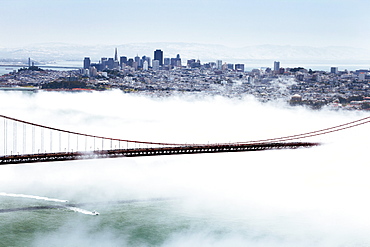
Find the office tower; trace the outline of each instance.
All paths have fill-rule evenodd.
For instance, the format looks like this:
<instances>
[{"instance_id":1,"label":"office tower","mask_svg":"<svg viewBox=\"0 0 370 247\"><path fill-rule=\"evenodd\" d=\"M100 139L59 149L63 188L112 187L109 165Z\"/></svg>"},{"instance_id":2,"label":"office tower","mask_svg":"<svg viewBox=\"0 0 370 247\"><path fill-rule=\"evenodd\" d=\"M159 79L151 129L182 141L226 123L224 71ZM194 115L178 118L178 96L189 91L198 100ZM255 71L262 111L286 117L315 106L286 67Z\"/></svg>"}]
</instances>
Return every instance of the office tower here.
<instances>
[{"instance_id":1,"label":"office tower","mask_svg":"<svg viewBox=\"0 0 370 247\"><path fill-rule=\"evenodd\" d=\"M133 67L134 60L131 58L129 60L128 58L127 65L128 66Z\"/></svg>"},{"instance_id":2,"label":"office tower","mask_svg":"<svg viewBox=\"0 0 370 247\"><path fill-rule=\"evenodd\" d=\"M334 74L338 74L338 67L331 67L331 73Z\"/></svg>"},{"instance_id":3,"label":"office tower","mask_svg":"<svg viewBox=\"0 0 370 247\"><path fill-rule=\"evenodd\" d=\"M239 72L244 72L245 68L244 69L244 64L235 64L235 70Z\"/></svg>"},{"instance_id":4,"label":"office tower","mask_svg":"<svg viewBox=\"0 0 370 247\"><path fill-rule=\"evenodd\" d=\"M31 58L28 58L28 67L31 67Z\"/></svg>"},{"instance_id":5,"label":"office tower","mask_svg":"<svg viewBox=\"0 0 370 247\"><path fill-rule=\"evenodd\" d=\"M101 57L101 70L104 71L102 70L106 69L107 65L107 58L103 57L102 59Z\"/></svg>"},{"instance_id":6,"label":"office tower","mask_svg":"<svg viewBox=\"0 0 370 247\"><path fill-rule=\"evenodd\" d=\"M227 64L227 69L232 70L234 70L234 64Z\"/></svg>"},{"instance_id":7,"label":"office tower","mask_svg":"<svg viewBox=\"0 0 370 247\"><path fill-rule=\"evenodd\" d=\"M280 62L276 61L274 63L274 71L279 71L280 67Z\"/></svg>"},{"instance_id":8,"label":"office tower","mask_svg":"<svg viewBox=\"0 0 370 247\"><path fill-rule=\"evenodd\" d=\"M176 58L171 58L170 61L171 66L176 67L181 67L181 59L179 54L177 54Z\"/></svg>"},{"instance_id":9,"label":"office tower","mask_svg":"<svg viewBox=\"0 0 370 247\"><path fill-rule=\"evenodd\" d=\"M215 67L219 70L223 69L222 68L222 60L218 60L216 61L217 67Z\"/></svg>"},{"instance_id":10,"label":"office tower","mask_svg":"<svg viewBox=\"0 0 370 247\"><path fill-rule=\"evenodd\" d=\"M147 60L144 60L143 65L143 70L148 70L149 67L148 62Z\"/></svg>"},{"instance_id":11,"label":"office tower","mask_svg":"<svg viewBox=\"0 0 370 247\"><path fill-rule=\"evenodd\" d=\"M115 52L114 61L118 61L118 57L117 48L115 48Z\"/></svg>"},{"instance_id":12,"label":"office tower","mask_svg":"<svg viewBox=\"0 0 370 247\"><path fill-rule=\"evenodd\" d=\"M148 65L148 67L151 67L151 58L146 56L145 55L142 59L144 60L142 61L147 61ZM145 56L145 60L144 58Z\"/></svg>"},{"instance_id":13,"label":"office tower","mask_svg":"<svg viewBox=\"0 0 370 247\"><path fill-rule=\"evenodd\" d=\"M134 58L134 62L135 62L137 67L142 67L142 65L140 57L138 55Z\"/></svg>"},{"instance_id":14,"label":"office tower","mask_svg":"<svg viewBox=\"0 0 370 247\"><path fill-rule=\"evenodd\" d=\"M85 69L89 69L91 64L91 61L89 57L85 57L84 60L83 64L84 64L83 68ZM29 60L29 65L30 63L30 58Z\"/></svg>"},{"instance_id":15,"label":"office tower","mask_svg":"<svg viewBox=\"0 0 370 247\"><path fill-rule=\"evenodd\" d=\"M182 66L181 61L181 59L179 54L177 54L176 59L176 66L181 67Z\"/></svg>"},{"instance_id":16,"label":"office tower","mask_svg":"<svg viewBox=\"0 0 370 247\"><path fill-rule=\"evenodd\" d=\"M154 60L155 60L159 61L159 65L162 66L163 64L163 51L162 51L159 49L157 49L154 53Z\"/></svg>"},{"instance_id":17,"label":"office tower","mask_svg":"<svg viewBox=\"0 0 370 247\"><path fill-rule=\"evenodd\" d=\"M170 58L164 58L164 65L166 66L167 64L167 66L171 64L171 62Z\"/></svg>"},{"instance_id":18,"label":"office tower","mask_svg":"<svg viewBox=\"0 0 370 247\"><path fill-rule=\"evenodd\" d=\"M187 60L187 66L190 67L191 67L192 64L196 62L195 59L189 59L191 60Z\"/></svg>"},{"instance_id":19,"label":"office tower","mask_svg":"<svg viewBox=\"0 0 370 247\"><path fill-rule=\"evenodd\" d=\"M113 58L109 58L107 62L108 69L113 70L114 68L114 59Z\"/></svg>"},{"instance_id":20,"label":"office tower","mask_svg":"<svg viewBox=\"0 0 370 247\"><path fill-rule=\"evenodd\" d=\"M124 67L127 63L127 57L125 56L121 56L120 59L120 64L121 68L125 68Z\"/></svg>"},{"instance_id":21,"label":"office tower","mask_svg":"<svg viewBox=\"0 0 370 247\"><path fill-rule=\"evenodd\" d=\"M158 60L153 60L152 64L153 62L153 70L155 71L159 70L159 68L160 64Z\"/></svg>"}]
</instances>

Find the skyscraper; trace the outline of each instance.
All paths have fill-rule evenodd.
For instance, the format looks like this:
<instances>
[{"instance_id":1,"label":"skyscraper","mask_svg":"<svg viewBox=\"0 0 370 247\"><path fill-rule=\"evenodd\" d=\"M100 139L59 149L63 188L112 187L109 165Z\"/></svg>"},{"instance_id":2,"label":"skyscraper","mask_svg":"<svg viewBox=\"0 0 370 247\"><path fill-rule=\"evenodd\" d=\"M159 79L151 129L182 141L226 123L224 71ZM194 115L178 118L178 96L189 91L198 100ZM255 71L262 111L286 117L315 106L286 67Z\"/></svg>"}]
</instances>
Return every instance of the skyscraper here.
<instances>
[{"instance_id":1,"label":"skyscraper","mask_svg":"<svg viewBox=\"0 0 370 247\"><path fill-rule=\"evenodd\" d=\"M331 73L334 74L338 74L338 67L331 67Z\"/></svg>"},{"instance_id":2,"label":"skyscraper","mask_svg":"<svg viewBox=\"0 0 370 247\"><path fill-rule=\"evenodd\" d=\"M117 48L115 48L115 54L114 61L118 61L118 57Z\"/></svg>"},{"instance_id":3,"label":"skyscraper","mask_svg":"<svg viewBox=\"0 0 370 247\"><path fill-rule=\"evenodd\" d=\"M124 68L125 65L127 65L127 57L125 56L121 56L120 59L120 64L121 68Z\"/></svg>"},{"instance_id":4,"label":"skyscraper","mask_svg":"<svg viewBox=\"0 0 370 247\"><path fill-rule=\"evenodd\" d=\"M235 64L235 70L239 72L244 72L245 68L244 69L244 64Z\"/></svg>"},{"instance_id":5,"label":"skyscraper","mask_svg":"<svg viewBox=\"0 0 370 247\"><path fill-rule=\"evenodd\" d=\"M154 71L160 70L159 69L159 61L157 60L153 60L152 63L153 66L152 67Z\"/></svg>"},{"instance_id":6,"label":"skyscraper","mask_svg":"<svg viewBox=\"0 0 370 247\"><path fill-rule=\"evenodd\" d=\"M217 65L217 69L220 70L222 69L222 60L218 60L216 61Z\"/></svg>"},{"instance_id":7,"label":"skyscraper","mask_svg":"<svg viewBox=\"0 0 370 247\"><path fill-rule=\"evenodd\" d=\"M84 60L84 64L83 68L85 69L89 69L90 67L91 61L89 57L85 57ZM30 64L30 59L29 62Z\"/></svg>"},{"instance_id":8,"label":"skyscraper","mask_svg":"<svg viewBox=\"0 0 370 247\"><path fill-rule=\"evenodd\" d=\"M162 66L163 64L163 51L159 50L161 49L156 49L158 50L154 51L154 60L158 60L159 61L159 65Z\"/></svg>"},{"instance_id":9,"label":"skyscraper","mask_svg":"<svg viewBox=\"0 0 370 247\"><path fill-rule=\"evenodd\" d=\"M276 61L274 63L274 71L279 71L280 67L280 62Z\"/></svg>"}]
</instances>

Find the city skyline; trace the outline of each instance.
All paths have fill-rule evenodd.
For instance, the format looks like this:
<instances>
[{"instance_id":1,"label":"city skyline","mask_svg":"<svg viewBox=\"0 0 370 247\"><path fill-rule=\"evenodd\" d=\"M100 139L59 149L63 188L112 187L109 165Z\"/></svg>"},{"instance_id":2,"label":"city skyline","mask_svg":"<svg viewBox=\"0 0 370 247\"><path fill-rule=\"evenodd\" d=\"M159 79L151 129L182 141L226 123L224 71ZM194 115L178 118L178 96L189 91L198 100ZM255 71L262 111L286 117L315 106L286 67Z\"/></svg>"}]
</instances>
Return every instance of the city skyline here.
<instances>
[{"instance_id":1,"label":"city skyline","mask_svg":"<svg viewBox=\"0 0 370 247\"><path fill-rule=\"evenodd\" d=\"M2 24L2 38L0 42L0 47L14 47L47 42L61 42L91 45L98 44L119 44L149 42L185 42L207 44L217 44L233 47L243 47L253 45L271 44L276 45L299 45L319 47L328 46L348 46L352 47L370 49L369 37L370 17L367 13L370 2L358 0L342 0L338 1L328 0L314 0L309 2L297 0L274 0L259 1L255 0L226 2L222 0L182 1L157 0L153 1L146 0L138 2L109 0L105 2L80 0L75 1L67 0L63 1L27 0L1 0L0 20Z\"/></svg>"}]
</instances>

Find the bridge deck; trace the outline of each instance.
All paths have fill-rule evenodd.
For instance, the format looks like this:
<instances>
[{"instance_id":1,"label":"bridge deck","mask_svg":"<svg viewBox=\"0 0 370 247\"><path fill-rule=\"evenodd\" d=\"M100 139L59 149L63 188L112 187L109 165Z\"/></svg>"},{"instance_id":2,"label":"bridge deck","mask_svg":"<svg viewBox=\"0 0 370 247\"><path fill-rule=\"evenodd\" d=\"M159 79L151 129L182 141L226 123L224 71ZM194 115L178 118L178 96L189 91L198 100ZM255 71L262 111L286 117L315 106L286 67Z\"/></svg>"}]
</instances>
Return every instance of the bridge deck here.
<instances>
[{"instance_id":1,"label":"bridge deck","mask_svg":"<svg viewBox=\"0 0 370 247\"><path fill-rule=\"evenodd\" d=\"M311 147L320 145L319 143L303 142L284 142L280 143L269 143L247 144L222 144L204 145L182 146L151 148L129 149L123 149L107 150L88 152L70 152L48 153L17 155L9 155L0 157L0 165L24 163L48 162L55 161L78 160L85 159L108 158L128 157L145 156L172 155L179 154L213 153L224 152L236 152L257 151L279 149L294 149L304 147Z\"/></svg>"}]
</instances>

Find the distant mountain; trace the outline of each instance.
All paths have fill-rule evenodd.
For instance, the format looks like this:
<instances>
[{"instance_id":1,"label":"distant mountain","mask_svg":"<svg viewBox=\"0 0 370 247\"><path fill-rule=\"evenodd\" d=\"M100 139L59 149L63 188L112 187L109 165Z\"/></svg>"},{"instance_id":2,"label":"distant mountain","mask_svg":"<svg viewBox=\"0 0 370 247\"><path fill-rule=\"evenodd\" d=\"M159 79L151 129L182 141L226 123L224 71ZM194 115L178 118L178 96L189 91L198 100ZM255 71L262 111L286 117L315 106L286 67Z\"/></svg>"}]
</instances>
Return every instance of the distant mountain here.
<instances>
[{"instance_id":1,"label":"distant mountain","mask_svg":"<svg viewBox=\"0 0 370 247\"><path fill-rule=\"evenodd\" d=\"M319 47L297 46L260 45L256 46L249 46L238 48L233 48L220 45L184 43L142 43L115 45L97 45L93 46L58 43L46 43L44 44L37 44L15 49L0 48L0 59L8 58L17 59L25 59L29 57L35 60L41 61L74 60L81 60L86 56L91 57L93 62L98 61L102 57L113 57L115 48L118 48L118 52L119 56L133 57L137 55L141 56L145 55L153 58L153 54L154 50L159 49L164 50L164 57L174 57L179 53L184 60L191 59L199 59L203 62L214 61L218 59L232 63L246 63L250 61L264 60L295 61L347 61L345 62L368 61L370 65L370 51L365 49L349 47Z\"/></svg>"}]
</instances>

